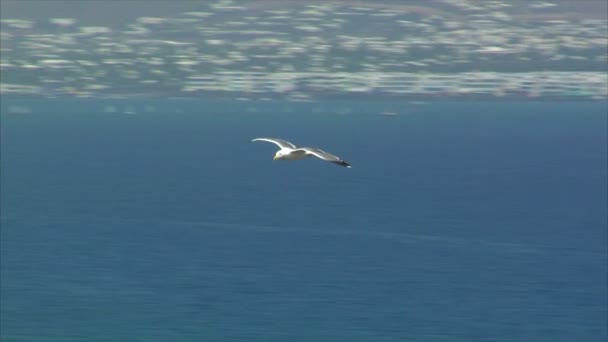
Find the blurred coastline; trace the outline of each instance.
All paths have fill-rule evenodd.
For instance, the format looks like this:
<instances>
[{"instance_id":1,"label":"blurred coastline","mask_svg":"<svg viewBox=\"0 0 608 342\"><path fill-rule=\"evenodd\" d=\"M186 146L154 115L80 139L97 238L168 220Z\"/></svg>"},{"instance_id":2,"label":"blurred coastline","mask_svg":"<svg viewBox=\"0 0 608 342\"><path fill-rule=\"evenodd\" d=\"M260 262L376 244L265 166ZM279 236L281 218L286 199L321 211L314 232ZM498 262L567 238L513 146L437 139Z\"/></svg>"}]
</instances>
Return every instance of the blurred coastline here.
<instances>
[{"instance_id":1,"label":"blurred coastline","mask_svg":"<svg viewBox=\"0 0 608 342\"><path fill-rule=\"evenodd\" d=\"M301 2L253 1L223 1L206 3L179 1L170 6L162 2L125 2L97 1L92 3L64 1L2 1L0 43L1 61L0 95L32 97L99 97L120 98L133 96L254 99L277 98L303 100L318 98L374 98L525 99L604 100L608 98L608 37L607 4L602 1L577 1L575 7L569 1L442 1L388 1L382 4L362 1Z\"/></svg>"}]
</instances>

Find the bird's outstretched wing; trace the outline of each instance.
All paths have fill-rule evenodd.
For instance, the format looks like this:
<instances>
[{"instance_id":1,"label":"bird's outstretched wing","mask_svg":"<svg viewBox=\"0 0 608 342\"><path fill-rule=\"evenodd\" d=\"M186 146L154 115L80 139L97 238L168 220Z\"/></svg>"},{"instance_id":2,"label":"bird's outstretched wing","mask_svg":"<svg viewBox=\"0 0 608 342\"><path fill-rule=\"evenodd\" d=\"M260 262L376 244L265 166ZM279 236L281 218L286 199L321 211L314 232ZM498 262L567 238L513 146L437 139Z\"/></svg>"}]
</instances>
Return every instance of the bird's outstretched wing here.
<instances>
[{"instance_id":1,"label":"bird's outstretched wing","mask_svg":"<svg viewBox=\"0 0 608 342\"><path fill-rule=\"evenodd\" d=\"M270 142L275 144L281 148L288 148L295 149L296 147L295 145L287 141L282 139L272 138L256 138L250 141L253 141L251 142L259 141L263 141Z\"/></svg>"},{"instance_id":2,"label":"bird's outstretched wing","mask_svg":"<svg viewBox=\"0 0 608 342\"><path fill-rule=\"evenodd\" d=\"M309 155L311 155L326 161L331 162L344 167L351 168L351 165L346 162L340 158L332 154L317 148L304 147L302 148L296 149L296 151L303 151Z\"/></svg>"}]
</instances>

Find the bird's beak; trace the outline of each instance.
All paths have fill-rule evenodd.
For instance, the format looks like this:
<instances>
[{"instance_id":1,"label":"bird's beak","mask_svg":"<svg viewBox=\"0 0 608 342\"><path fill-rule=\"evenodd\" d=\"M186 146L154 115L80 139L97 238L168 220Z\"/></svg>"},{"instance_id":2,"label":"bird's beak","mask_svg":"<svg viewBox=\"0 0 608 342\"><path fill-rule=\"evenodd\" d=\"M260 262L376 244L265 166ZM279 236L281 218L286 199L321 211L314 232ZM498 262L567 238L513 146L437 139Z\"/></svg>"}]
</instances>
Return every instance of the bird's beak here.
<instances>
[{"instance_id":1,"label":"bird's beak","mask_svg":"<svg viewBox=\"0 0 608 342\"><path fill-rule=\"evenodd\" d=\"M277 160L278 158L279 157L275 155L273 158L273 160Z\"/></svg>"}]
</instances>

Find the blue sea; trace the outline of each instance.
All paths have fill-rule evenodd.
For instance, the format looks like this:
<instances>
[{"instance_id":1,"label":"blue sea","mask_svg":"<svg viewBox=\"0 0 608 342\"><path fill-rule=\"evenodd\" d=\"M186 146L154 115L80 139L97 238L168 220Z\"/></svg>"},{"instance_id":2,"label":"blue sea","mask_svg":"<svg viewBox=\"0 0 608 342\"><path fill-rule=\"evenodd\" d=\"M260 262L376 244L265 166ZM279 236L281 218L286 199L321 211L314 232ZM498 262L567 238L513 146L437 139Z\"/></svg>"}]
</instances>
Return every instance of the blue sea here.
<instances>
[{"instance_id":1,"label":"blue sea","mask_svg":"<svg viewBox=\"0 0 608 342\"><path fill-rule=\"evenodd\" d=\"M445 341L603 341L607 340L607 104L603 102L495 102L319 101L315 102L133 99L129 100L61 99L35 100L3 98L1 120L0 338L3 342L20 341ZM257 137L280 137L299 145L319 147L338 155L354 166L349 170L314 158L291 162L272 161L275 145L249 141Z\"/></svg>"}]
</instances>

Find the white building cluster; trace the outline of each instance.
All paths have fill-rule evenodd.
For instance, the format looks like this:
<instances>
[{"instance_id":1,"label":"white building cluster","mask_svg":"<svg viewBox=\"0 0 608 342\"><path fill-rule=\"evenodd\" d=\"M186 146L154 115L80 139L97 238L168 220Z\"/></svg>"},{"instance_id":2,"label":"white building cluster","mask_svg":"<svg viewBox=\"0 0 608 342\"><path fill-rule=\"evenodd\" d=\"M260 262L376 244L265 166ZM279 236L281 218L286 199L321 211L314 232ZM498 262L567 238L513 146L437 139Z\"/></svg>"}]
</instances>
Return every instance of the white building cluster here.
<instances>
[{"instance_id":1,"label":"white building cluster","mask_svg":"<svg viewBox=\"0 0 608 342\"><path fill-rule=\"evenodd\" d=\"M202 96L209 94L248 96L325 96L329 95L446 96L608 98L608 53L606 13L598 13L592 2L582 2L580 14L562 10L563 2L518 2L518 7L507 1L466 1L408 2L396 1L347 3L339 0L316 4L289 1L281 4L271 0L254 2L220 1L171 17L139 17L123 27L90 26L75 18L51 18L43 22L34 22L22 19L2 18L0 35L1 69L0 94L10 94L63 96L158 95Z\"/></svg>"}]
</instances>

